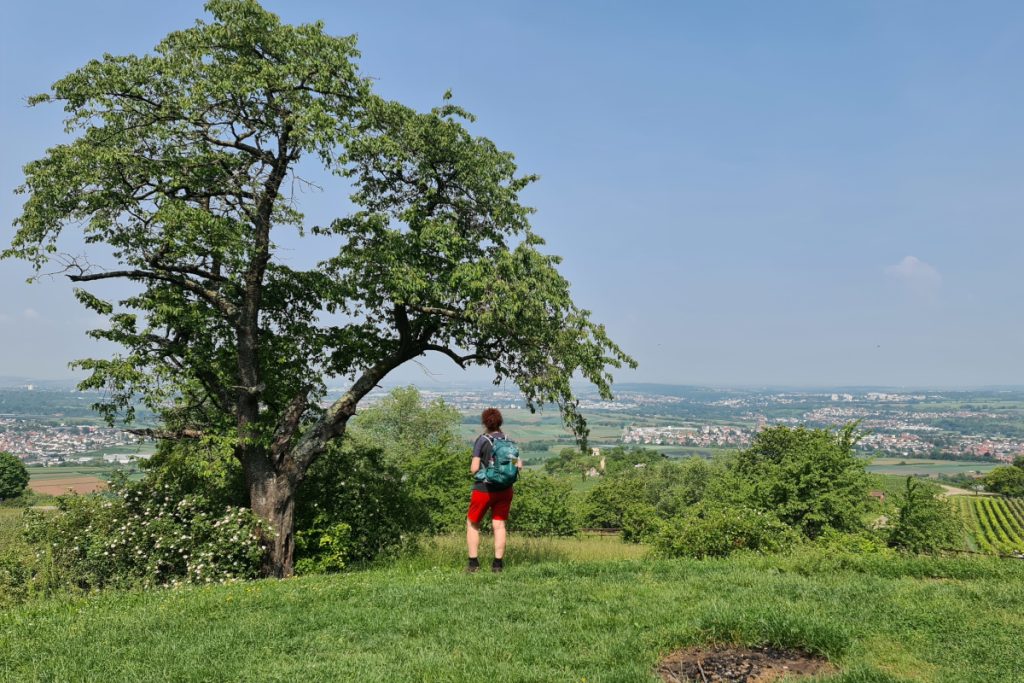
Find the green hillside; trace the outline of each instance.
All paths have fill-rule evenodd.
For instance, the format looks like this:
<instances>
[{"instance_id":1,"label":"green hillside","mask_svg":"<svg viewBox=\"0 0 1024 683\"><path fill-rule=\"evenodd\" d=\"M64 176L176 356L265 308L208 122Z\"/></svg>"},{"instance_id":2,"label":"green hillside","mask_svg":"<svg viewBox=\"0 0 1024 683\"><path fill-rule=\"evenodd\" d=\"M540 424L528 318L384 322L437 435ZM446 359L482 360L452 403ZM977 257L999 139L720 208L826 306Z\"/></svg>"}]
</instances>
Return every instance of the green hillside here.
<instances>
[{"instance_id":1,"label":"green hillside","mask_svg":"<svg viewBox=\"0 0 1024 683\"><path fill-rule=\"evenodd\" d=\"M392 567L340 575L148 592L105 592L87 598L33 601L0 613L0 680L301 681L657 681L651 672L659 658L679 646L708 641L782 644L824 653L842 672L832 681L973 681L985 683L1021 681L1020 633L1024 632L1024 563L1004 560L851 557L806 551L787 557L741 556L726 560L584 560L588 540L522 542L513 548L509 567L503 575L459 573L458 546ZM610 558L609 540L592 541Z\"/></svg>"}]
</instances>

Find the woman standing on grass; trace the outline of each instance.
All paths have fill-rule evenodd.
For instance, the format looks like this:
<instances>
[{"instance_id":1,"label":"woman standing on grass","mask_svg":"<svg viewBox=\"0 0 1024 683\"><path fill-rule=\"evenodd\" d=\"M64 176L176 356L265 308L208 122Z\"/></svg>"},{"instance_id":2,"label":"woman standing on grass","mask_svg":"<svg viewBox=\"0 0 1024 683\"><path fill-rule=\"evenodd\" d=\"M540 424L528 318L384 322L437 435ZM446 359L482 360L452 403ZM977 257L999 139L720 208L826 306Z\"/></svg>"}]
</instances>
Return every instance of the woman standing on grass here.
<instances>
[{"instance_id":1,"label":"woman standing on grass","mask_svg":"<svg viewBox=\"0 0 1024 683\"><path fill-rule=\"evenodd\" d=\"M479 571L478 555L480 535L480 522L488 509L492 510L492 523L494 535L494 558L491 571L500 573L503 569L503 560L506 543L506 524L513 495L513 485L502 486L478 480L473 484L467 519L468 573ZM470 467L470 472L475 476L478 471L488 466L494 458L494 440L507 438L501 430L503 419L500 411L494 408L488 408L482 412L481 420L485 431L477 439L474 445ZM521 470L522 462L517 460L517 465Z\"/></svg>"}]
</instances>

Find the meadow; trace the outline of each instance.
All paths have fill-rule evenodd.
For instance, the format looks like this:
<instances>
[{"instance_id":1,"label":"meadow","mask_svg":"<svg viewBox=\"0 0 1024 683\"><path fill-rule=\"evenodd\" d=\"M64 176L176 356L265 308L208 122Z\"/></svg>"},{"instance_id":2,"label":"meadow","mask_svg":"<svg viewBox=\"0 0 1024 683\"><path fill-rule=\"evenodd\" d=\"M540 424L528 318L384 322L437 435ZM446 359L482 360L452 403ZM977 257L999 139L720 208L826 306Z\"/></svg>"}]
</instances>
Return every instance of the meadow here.
<instances>
[{"instance_id":1,"label":"meadow","mask_svg":"<svg viewBox=\"0 0 1024 683\"><path fill-rule=\"evenodd\" d=\"M986 683L1020 681L1024 673L1018 638L1024 627L1024 563L1006 560L852 556L803 549L786 556L742 555L723 560L657 560L613 538L512 540L505 574L462 574L461 544L457 538L435 539L409 557L379 568L345 574L155 591L105 592L84 597L32 601L0 612L0 680L287 681L502 681L653 682L656 662L675 648L703 642L770 643L824 654L840 668L835 683L952 681Z\"/></svg>"}]
</instances>

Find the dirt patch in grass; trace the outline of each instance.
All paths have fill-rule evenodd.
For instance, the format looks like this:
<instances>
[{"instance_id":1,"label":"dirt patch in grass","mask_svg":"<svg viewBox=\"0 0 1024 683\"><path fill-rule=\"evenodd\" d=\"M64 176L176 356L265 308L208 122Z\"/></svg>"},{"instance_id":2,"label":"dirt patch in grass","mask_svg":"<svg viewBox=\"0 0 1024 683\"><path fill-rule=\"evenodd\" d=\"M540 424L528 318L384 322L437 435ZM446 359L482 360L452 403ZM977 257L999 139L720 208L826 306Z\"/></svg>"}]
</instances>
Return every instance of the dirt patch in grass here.
<instances>
[{"instance_id":1,"label":"dirt patch in grass","mask_svg":"<svg viewBox=\"0 0 1024 683\"><path fill-rule=\"evenodd\" d=\"M743 647L725 646L697 646L673 652L659 664L656 672L665 683L768 683L772 681L791 680L836 672L835 668L826 659L796 650L783 649L766 646Z\"/></svg>"},{"instance_id":2,"label":"dirt patch in grass","mask_svg":"<svg viewBox=\"0 0 1024 683\"><path fill-rule=\"evenodd\" d=\"M107 488L107 482L95 477L87 476L78 476L74 477L50 478L30 482L29 486L34 492L52 495L61 495L72 491L76 493L90 493Z\"/></svg>"}]
</instances>

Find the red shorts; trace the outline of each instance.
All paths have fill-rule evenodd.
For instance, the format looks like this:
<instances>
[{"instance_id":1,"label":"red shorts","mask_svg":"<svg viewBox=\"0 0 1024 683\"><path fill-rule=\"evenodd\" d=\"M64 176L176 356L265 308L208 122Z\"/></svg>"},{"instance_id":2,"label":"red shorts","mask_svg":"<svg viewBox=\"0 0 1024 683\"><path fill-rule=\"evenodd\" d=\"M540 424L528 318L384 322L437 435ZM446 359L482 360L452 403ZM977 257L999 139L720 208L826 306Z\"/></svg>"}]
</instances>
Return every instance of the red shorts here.
<instances>
[{"instance_id":1,"label":"red shorts","mask_svg":"<svg viewBox=\"0 0 1024 683\"><path fill-rule=\"evenodd\" d=\"M513 487L504 490L492 492L485 492L476 490L472 490L467 519L473 524L478 524L489 507L492 511L492 520L507 520L513 495Z\"/></svg>"}]
</instances>

